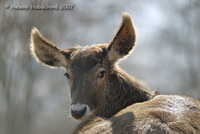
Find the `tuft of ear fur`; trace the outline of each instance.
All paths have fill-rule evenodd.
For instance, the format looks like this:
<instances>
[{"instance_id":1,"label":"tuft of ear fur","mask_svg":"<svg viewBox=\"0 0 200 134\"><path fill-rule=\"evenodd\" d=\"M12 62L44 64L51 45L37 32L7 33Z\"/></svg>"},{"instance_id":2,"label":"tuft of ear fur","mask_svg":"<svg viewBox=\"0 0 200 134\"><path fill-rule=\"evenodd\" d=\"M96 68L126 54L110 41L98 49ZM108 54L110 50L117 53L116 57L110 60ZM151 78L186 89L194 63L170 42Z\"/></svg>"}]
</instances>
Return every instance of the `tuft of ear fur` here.
<instances>
[{"instance_id":1,"label":"tuft of ear fur","mask_svg":"<svg viewBox=\"0 0 200 134\"><path fill-rule=\"evenodd\" d=\"M108 52L108 56L109 60L114 61L114 62L125 56L129 54L133 47L134 47L136 39L136 33L130 14L126 12L125 11L122 15L122 21L120 26L113 40L110 44L108 48L109 54Z\"/></svg>"},{"instance_id":2,"label":"tuft of ear fur","mask_svg":"<svg viewBox=\"0 0 200 134\"><path fill-rule=\"evenodd\" d=\"M37 61L41 62L50 67L66 67L67 65L67 61L64 54L63 55L64 51L63 50L59 48L54 44L48 40L44 38L37 28L33 27L33 28L31 32L31 36L30 49L33 56Z\"/></svg>"}]
</instances>

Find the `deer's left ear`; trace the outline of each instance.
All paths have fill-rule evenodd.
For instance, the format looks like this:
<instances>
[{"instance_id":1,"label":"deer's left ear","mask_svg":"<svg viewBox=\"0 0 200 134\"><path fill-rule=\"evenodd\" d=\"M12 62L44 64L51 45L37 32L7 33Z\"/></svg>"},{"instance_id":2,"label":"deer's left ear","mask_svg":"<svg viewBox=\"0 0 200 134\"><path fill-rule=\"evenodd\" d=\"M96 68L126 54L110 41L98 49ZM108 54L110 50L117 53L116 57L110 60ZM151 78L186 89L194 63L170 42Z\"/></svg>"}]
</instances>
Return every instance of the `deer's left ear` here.
<instances>
[{"instance_id":1,"label":"deer's left ear","mask_svg":"<svg viewBox=\"0 0 200 134\"><path fill-rule=\"evenodd\" d=\"M41 34L38 29L34 28L33 27L31 34L31 39L30 48L34 58L38 61L39 61L50 67L66 67L67 65L67 61L66 57L67 53L62 49L57 47L56 45L44 38Z\"/></svg>"},{"instance_id":2,"label":"deer's left ear","mask_svg":"<svg viewBox=\"0 0 200 134\"><path fill-rule=\"evenodd\" d=\"M136 34L134 26L130 15L126 12L122 14L122 21L120 27L115 36L113 40L110 44L108 48L108 56L109 60L114 61L114 62L123 57L126 55L128 55L130 51L131 51L135 44L136 38Z\"/></svg>"}]
</instances>

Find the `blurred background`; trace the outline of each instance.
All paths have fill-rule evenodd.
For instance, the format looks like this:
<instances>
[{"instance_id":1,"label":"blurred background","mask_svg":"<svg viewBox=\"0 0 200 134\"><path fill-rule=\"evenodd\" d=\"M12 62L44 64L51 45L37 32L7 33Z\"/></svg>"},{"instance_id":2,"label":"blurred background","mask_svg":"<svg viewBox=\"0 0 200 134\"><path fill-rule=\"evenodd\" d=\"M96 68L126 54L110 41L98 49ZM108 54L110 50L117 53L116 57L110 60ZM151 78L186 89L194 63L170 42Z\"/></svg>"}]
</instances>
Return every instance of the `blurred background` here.
<instances>
[{"instance_id":1,"label":"blurred background","mask_svg":"<svg viewBox=\"0 0 200 134\"><path fill-rule=\"evenodd\" d=\"M68 110L70 105L69 87L64 76L64 71L60 69L50 69L39 64L32 58L29 49L29 42L31 29L33 26L38 28L41 32L46 37L62 48L66 48L76 45L89 45L101 43L110 43L115 34L121 21L121 14L124 10L130 13L137 29L138 36L136 48L131 55L119 64L126 72L143 82L153 90L157 90L163 94L178 94L190 96L196 99L200 100L200 6L200 0L175 0L171 1L167 0L163 1L157 0L131 0L127 1L117 0L113 0L109 1L105 0L97 1L87 0L83 1L73 0L59 0L55 1L39 0L32 0L31 2L26 0L17 1L7 0L1 0L0 3L0 134L70 134L74 129L78 122L70 118L68 114ZM30 10L32 9L25 10L13 9L14 7L29 6L32 4L38 5L47 4L50 6L65 6L65 4L71 4L74 8L67 10Z\"/></svg>"}]
</instances>

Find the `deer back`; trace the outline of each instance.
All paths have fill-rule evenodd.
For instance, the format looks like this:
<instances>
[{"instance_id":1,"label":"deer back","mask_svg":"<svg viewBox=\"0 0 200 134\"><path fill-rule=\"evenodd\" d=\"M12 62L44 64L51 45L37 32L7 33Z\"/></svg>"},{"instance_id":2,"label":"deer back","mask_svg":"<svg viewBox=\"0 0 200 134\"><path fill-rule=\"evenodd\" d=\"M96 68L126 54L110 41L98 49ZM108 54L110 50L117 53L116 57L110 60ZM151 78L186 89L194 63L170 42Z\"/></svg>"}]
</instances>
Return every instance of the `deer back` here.
<instances>
[{"instance_id":1,"label":"deer back","mask_svg":"<svg viewBox=\"0 0 200 134\"><path fill-rule=\"evenodd\" d=\"M112 117L108 119L98 117L94 116L80 124L77 128L75 132L76 133L94 134L98 133L121 134L161 134L181 134L179 133L186 134L200 134L200 102L189 97L184 96L170 95L159 95L148 101L143 102L134 104L120 111Z\"/></svg>"}]
</instances>

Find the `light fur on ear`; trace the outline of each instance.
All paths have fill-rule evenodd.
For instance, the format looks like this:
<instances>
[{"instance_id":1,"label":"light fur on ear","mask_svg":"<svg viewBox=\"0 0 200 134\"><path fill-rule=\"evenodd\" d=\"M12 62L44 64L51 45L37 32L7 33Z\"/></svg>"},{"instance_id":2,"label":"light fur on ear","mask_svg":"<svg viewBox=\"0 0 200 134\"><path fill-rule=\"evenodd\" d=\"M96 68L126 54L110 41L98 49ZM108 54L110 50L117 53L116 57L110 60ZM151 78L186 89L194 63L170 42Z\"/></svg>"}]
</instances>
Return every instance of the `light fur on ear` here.
<instances>
[{"instance_id":1,"label":"light fur on ear","mask_svg":"<svg viewBox=\"0 0 200 134\"><path fill-rule=\"evenodd\" d=\"M31 36L30 49L33 56L37 61L41 62L50 67L66 67L67 65L67 61L65 57L65 55L63 55L64 52L65 51L60 48L59 48L51 42L43 37L42 35L37 28L33 27L33 28L31 32Z\"/></svg>"},{"instance_id":2,"label":"light fur on ear","mask_svg":"<svg viewBox=\"0 0 200 134\"><path fill-rule=\"evenodd\" d=\"M109 51L108 56L109 60L114 61L114 62L125 56L129 54L133 47L134 47L136 39L136 33L130 14L126 12L125 11L122 15L122 21L120 26L113 40L110 44L108 48Z\"/></svg>"}]
</instances>

